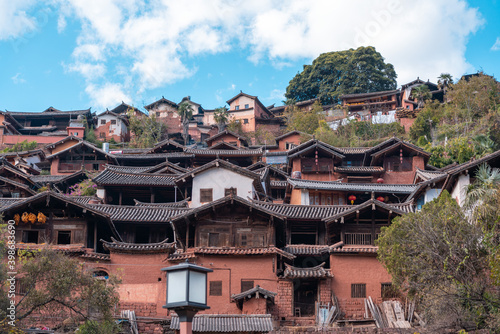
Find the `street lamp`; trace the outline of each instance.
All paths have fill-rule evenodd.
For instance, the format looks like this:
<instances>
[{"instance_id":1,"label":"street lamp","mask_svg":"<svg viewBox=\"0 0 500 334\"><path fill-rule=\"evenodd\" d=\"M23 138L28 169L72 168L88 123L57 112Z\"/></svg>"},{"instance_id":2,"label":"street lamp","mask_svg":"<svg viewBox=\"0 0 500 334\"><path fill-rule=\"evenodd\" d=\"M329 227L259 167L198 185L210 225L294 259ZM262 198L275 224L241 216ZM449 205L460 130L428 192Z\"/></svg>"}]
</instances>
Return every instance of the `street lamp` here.
<instances>
[{"instance_id":1,"label":"street lamp","mask_svg":"<svg viewBox=\"0 0 500 334\"><path fill-rule=\"evenodd\" d=\"M180 327L181 334L192 334L192 321L194 316L198 311L211 308L207 304L207 273L214 270L191 264L187 259L186 262L172 267L163 268L162 271L166 271L167 275L167 287L166 304L162 307L174 310L179 317Z\"/></svg>"}]
</instances>

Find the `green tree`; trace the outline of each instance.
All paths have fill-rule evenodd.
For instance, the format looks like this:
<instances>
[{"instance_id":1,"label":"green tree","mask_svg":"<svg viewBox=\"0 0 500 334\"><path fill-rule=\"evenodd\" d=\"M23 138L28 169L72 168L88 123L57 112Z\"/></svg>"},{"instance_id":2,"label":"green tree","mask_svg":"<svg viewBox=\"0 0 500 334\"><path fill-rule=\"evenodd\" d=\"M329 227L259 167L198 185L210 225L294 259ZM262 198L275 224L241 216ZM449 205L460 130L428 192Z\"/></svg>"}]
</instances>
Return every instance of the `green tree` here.
<instances>
[{"instance_id":1,"label":"green tree","mask_svg":"<svg viewBox=\"0 0 500 334\"><path fill-rule=\"evenodd\" d=\"M425 100L431 99L432 95L427 85L423 84L412 89L411 96L412 98L416 99L418 108L422 108L424 106Z\"/></svg>"},{"instance_id":2,"label":"green tree","mask_svg":"<svg viewBox=\"0 0 500 334\"><path fill-rule=\"evenodd\" d=\"M179 105L179 107L178 112L181 118L182 123L183 127L183 133L184 145L187 145L189 136L188 132L189 128L189 121L191 120L194 111L192 106L187 101L183 102Z\"/></svg>"},{"instance_id":3,"label":"green tree","mask_svg":"<svg viewBox=\"0 0 500 334\"><path fill-rule=\"evenodd\" d=\"M24 142L17 143L13 145L14 146L10 148L6 148L1 152L5 153L12 152L19 152L33 150L37 148L37 142L35 141L28 142L27 140L22 141Z\"/></svg>"},{"instance_id":4,"label":"green tree","mask_svg":"<svg viewBox=\"0 0 500 334\"><path fill-rule=\"evenodd\" d=\"M325 53L321 55L313 61L312 65L304 65L303 71L299 73L290 81L285 94L285 98L299 102L315 98L319 98L322 104L333 104L339 102L339 97L344 94L363 93L396 89L396 80L397 76L392 64L386 63L380 53L377 52L374 47L369 46L342 51Z\"/></svg>"},{"instance_id":5,"label":"green tree","mask_svg":"<svg viewBox=\"0 0 500 334\"><path fill-rule=\"evenodd\" d=\"M484 233L477 224L472 224L455 201L445 190L437 199L424 205L421 211L396 218L389 227L383 228L377 243L379 247L379 258L391 275L395 285L420 301L421 313L430 324L448 326L453 325L487 327L489 322L496 319L500 302L498 287L492 284L489 274L488 250L483 243Z\"/></svg>"},{"instance_id":6,"label":"green tree","mask_svg":"<svg viewBox=\"0 0 500 334\"><path fill-rule=\"evenodd\" d=\"M130 147L141 148L148 148L153 146L157 143L167 138L167 130L166 125L162 122L157 120L155 114L153 114L148 117L144 115L136 115L133 110L129 110L127 114L129 118L129 129L133 135L130 143Z\"/></svg>"},{"instance_id":7,"label":"green tree","mask_svg":"<svg viewBox=\"0 0 500 334\"><path fill-rule=\"evenodd\" d=\"M298 107L294 106L288 106L285 112L285 117L287 120L287 127L289 131L298 130L309 134L313 134L320 125L320 122L325 118L322 106L318 101L316 101L310 111L301 111Z\"/></svg>"},{"instance_id":8,"label":"green tree","mask_svg":"<svg viewBox=\"0 0 500 334\"><path fill-rule=\"evenodd\" d=\"M224 107L220 107L215 109L214 114L214 119L217 124L218 124L218 128L219 132L223 132L227 123L228 123L229 119L229 115L228 110Z\"/></svg>"},{"instance_id":9,"label":"green tree","mask_svg":"<svg viewBox=\"0 0 500 334\"><path fill-rule=\"evenodd\" d=\"M441 74L438 78L438 87L441 89L443 89L445 94L446 94L448 88L453 82L453 78L451 74L447 73L441 73Z\"/></svg>"},{"instance_id":10,"label":"green tree","mask_svg":"<svg viewBox=\"0 0 500 334\"><path fill-rule=\"evenodd\" d=\"M84 267L84 264L77 259L43 247L40 251L29 251L18 253L17 264L17 277L26 290L25 294L16 303L16 318L22 322L33 313L55 319L60 316L63 320L71 314L77 315L78 319L87 319L98 314L102 320L111 320L112 312L119 299L116 289L120 281L114 277L110 277L106 281L94 278L91 270Z\"/></svg>"}]
</instances>

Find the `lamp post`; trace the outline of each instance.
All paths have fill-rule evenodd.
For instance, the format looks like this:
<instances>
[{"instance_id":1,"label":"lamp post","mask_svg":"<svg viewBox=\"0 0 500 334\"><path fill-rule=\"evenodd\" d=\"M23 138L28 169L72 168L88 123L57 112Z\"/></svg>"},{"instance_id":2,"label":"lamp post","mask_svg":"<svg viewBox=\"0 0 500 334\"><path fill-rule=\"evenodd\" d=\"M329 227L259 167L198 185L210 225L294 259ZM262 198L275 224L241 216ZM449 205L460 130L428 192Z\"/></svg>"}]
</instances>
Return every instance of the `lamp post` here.
<instances>
[{"instance_id":1,"label":"lamp post","mask_svg":"<svg viewBox=\"0 0 500 334\"><path fill-rule=\"evenodd\" d=\"M186 262L172 267L163 268L162 271L166 271L167 275L167 287L166 304L162 307L174 310L177 314L179 318L181 334L192 334L192 321L194 316L198 311L211 308L207 304L207 273L214 270L191 264L187 259Z\"/></svg>"}]
</instances>

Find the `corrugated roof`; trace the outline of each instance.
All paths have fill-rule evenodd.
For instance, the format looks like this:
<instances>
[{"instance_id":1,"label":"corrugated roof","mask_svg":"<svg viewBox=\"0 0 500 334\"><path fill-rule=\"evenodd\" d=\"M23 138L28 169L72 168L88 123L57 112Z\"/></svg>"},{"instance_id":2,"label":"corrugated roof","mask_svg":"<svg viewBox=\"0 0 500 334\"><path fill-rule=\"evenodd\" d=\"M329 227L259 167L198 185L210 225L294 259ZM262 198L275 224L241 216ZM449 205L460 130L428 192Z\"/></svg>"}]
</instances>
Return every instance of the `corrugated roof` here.
<instances>
[{"instance_id":1,"label":"corrugated roof","mask_svg":"<svg viewBox=\"0 0 500 334\"><path fill-rule=\"evenodd\" d=\"M192 328L192 332L221 332L225 333L230 332L234 332L238 333L245 332L254 332L261 333L268 332L273 330L272 319L270 314L254 315L243 315L239 314L235 315L218 315L200 314L193 317ZM170 328L174 330L179 330L180 328L179 318L176 316L172 316Z\"/></svg>"},{"instance_id":2,"label":"corrugated roof","mask_svg":"<svg viewBox=\"0 0 500 334\"><path fill-rule=\"evenodd\" d=\"M285 263L285 270L282 278L324 278L333 277L329 269L324 268L325 263L324 262L319 265L314 267L308 268L301 268L295 267Z\"/></svg>"},{"instance_id":3,"label":"corrugated roof","mask_svg":"<svg viewBox=\"0 0 500 334\"><path fill-rule=\"evenodd\" d=\"M335 190L344 191L357 191L378 192L399 193L408 194L414 191L419 186L411 184L396 184L360 183L346 183L323 181L317 181L289 178L288 181L294 188L303 189Z\"/></svg>"}]
</instances>

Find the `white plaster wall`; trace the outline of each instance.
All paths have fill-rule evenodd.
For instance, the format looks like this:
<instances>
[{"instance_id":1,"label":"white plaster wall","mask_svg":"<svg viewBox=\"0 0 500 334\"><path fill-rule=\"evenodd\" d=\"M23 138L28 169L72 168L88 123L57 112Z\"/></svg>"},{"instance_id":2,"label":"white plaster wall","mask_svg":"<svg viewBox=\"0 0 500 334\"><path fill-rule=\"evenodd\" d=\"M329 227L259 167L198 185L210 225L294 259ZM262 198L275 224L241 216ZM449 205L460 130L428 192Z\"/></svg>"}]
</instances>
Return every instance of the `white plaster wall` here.
<instances>
[{"instance_id":1,"label":"white plaster wall","mask_svg":"<svg viewBox=\"0 0 500 334\"><path fill-rule=\"evenodd\" d=\"M309 202L310 198L309 195L309 191L305 189L301 189L301 205L307 205L311 204Z\"/></svg>"},{"instance_id":2,"label":"white plaster wall","mask_svg":"<svg viewBox=\"0 0 500 334\"><path fill-rule=\"evenodd\" d=\"M439 189L432 189L428 188L425 194L424 201L424 203L427 203L433 200L439 196L441 190Z\"/></svg>"},{"instance_id":3,"label":"white plaster wall","mask_svg":"<svg viewBox=\"0 0 500 334\"><path fill-rule=\"evenodd\" d=\"M255 104L255 100L245 96L240 96L240 97L232 101L232 102L230 105L230 110L235 110L235 108L238 104L240 109L245 109L245 104L249 104L249 108L253 108Z\"/></svg>"},{"instance_id":4,"label":"white plaster wall","mask_svg":"<svg viewBox=\"0 0 500 334\"><path fill-rule=\"evenodd\" d=\"M224 189L233 187L237 189L237 196L247 199L246 197L253 198L254 187L253 186L253 179L220 167L218 168L213 168L196 175L193 180L191 207L195 208L205 204L200 202L200 189L213 188L213 201L224 197Z\"/></svg>"},{"instance_id":5,"label":"white plaster wall","mask_svg":"<svg viewBox=\"0 0 500 334\"><path fill-rule=\"evenodd\" d=\"M452 198L456 199L458 204L461 206L464 204L465 198L466 187L470 184L470 178L468 174L466 175L461 175L459 176L455 185L451 193Z\"/></svg>"},{"instance_id":6,"label":"white plaster wall","mask_svg":"<svg viewBox=\"0 0 500 334\"><path fill-rule=\"evenodd\" d=\"M106 193L105 189L100 189L98 188L96 192L97 197L102 198L100 199L105 199Z\"/></svg>"},{"instance_id":7,"label":"white plaster wall","mask_svg":"<svg viewBox=\"0 0 500 334\"><path fill-rule=\"evenodd\" d=\"M107 124L108 123L112 120L116 120L116 125L111 125L110 123L110 128L109 128L111 132L110 134L120 136L125 135L127 131L127 127L125 125L122 121L122 120L112 115L107 114L107 115L98 116L98 127L103 126L105 124L101 125L101 120L105 120Z\"/></svg>"}]
</instances>

